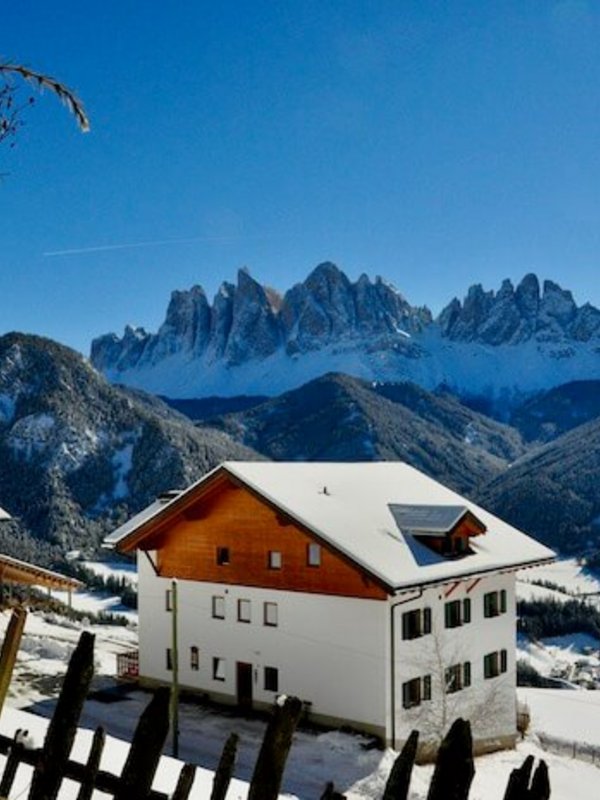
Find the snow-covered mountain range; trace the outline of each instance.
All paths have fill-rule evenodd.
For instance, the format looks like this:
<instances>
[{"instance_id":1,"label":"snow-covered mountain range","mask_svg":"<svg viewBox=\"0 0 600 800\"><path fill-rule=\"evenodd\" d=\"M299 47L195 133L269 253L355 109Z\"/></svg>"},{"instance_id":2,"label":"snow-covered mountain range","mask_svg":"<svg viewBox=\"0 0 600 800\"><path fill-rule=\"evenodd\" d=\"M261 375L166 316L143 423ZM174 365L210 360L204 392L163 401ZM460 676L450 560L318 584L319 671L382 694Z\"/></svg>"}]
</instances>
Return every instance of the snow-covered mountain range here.
<instances>
[{"instance_id":1,"label":"snow-covered mountain range","mask_svg":"<svg viewBox=\"0 0 600 800\"><path fill-rule=\"evenodd\" d=\"M164 323L155 334L127 326L121 338L114 334L103 335L92 342L91 362L111 380L172 397L232 396L242 394L277 394L333 370L372 380L410 380L430 390L445 385L461 396L483 396L506 405L534 392L574 380L600 377L600 311L588 303L578 307L570 292L547 280L541 287L536 275L529 274L515 287L506 279L498 291L485 291L479 284L470 288L463 302L455 297L435 319L426 307L414 307L390 284L378 277L373 281L364 274L354 284L333 263L321 263L305 280L281 295L255 281L246 270L239 271L237 285L223 283L211 306L201 286L173 292Z\"/></svg>"}]
</instances>

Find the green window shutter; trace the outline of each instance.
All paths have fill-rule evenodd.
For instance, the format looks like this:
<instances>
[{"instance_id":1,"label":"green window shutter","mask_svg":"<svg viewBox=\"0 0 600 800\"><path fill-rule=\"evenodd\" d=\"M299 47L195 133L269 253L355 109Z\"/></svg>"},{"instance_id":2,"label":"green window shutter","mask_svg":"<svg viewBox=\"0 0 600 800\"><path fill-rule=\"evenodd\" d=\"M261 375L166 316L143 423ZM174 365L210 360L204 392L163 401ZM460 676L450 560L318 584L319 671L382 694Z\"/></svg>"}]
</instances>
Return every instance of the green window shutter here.
<instances>
[{"instance_id":1,"label":"green window shutter","mask_svg":"<svg viewBox=\"0 0 600 800\"><path fill-rule=\"evenodd\" d=\"M431 700L431 675L425 675L422 680L422 698L424 701Z\"/></svg>"},{"instance_id":2,"label":"green window shutter","mask_svg":"<svg viewBox=\"0 0 600 800\"><path fill-rule=\"evenodd\" d=\"M466 661L463 665L463 687L467 687L471 685L471 663Z\"/></svg>"},{"instance_id":3,"label":"green window shutter","mask_svg":"<svg viewBox=\"0 0 600 800\"><path fill-rule=\"evenodd\" d=\"M500 672L503 673L507 671L507 651L503 649L503 650L500 651Z\"/></svg>"},{"instance_id":4,"label":"green window shutter","mask_svg":"<svg viewBox=\"0 0 600 800\"><path fill-rule=\"evenodd\" d=\"M451 627L451 613L450 608L451 608L449 603L445 603L445 627L447 628Z\"/></svg>"},{"instance_id":5,"label":"green window shutter","mask_svg":"<svg viewBox=\"0 0 600 800\"><path fill-rule=\"evenodd\" d=\"M432 623L431 608L427 607L423 609L423 635L430 634L432 629Z\"/></svg>"},{"instance_id":6,"label":"green window shutter","mask_svg":"<svg viewBox=\"0 0 600 800\"><path fill-rule=\"evenodd\" d=\"M471 602L470 598L465 598L463 601L463 623L466 624L471 622Z\"/></svg>"},{"instance_id":7,"label":"green window shutter","mask_svg":"<svg viewBox=\"0 0 600 800\"><path fill-rule=\"evenodd\" d=\"M410 617L408 613L404 613L402 616L402 636L403 640L410 639L409 623L410 625Z\"/></svg>"},{"instance_id":8,"label":"green window shutter","mask_svg":"<svg viewBox=\"0 0 600 800\"><path fill-rule=\"evenodd\" d=\"M500 593L500 613L505 613L507 609L507 599L506 590L501 590Z\"/></svg>"},{"instance_id":9,"label":"green window shutter","mask_svg":"<svg viewBox=\"0 0 600 800\"><path fill-rule=\"evenodd\" d=\"M492 677L492 654L484 655L484 678L488 678Z\"/></svg>"},{"instance_id":10,"label":"green window shutter","mask_svg":"<svg viewBox=\"0 0 600 800\"><path fill-rule=\"evenodd\" d=\"M488 593L484 595L484 617L488 619L491 615L491 602L490 604L491 595L492 594Z\"/></svg>"}]
</instances>

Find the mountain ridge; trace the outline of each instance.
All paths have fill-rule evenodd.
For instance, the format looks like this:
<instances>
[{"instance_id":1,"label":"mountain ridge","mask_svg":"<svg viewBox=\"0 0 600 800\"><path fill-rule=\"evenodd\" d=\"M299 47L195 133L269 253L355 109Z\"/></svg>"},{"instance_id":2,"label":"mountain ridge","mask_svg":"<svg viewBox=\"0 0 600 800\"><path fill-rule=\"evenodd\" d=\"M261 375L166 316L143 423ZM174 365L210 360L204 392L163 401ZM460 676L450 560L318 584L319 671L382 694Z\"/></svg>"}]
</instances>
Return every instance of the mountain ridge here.
<instances>
[{"instance_id":1,"label":"mountain ridge","mask_svg":"<svg viewBox=\"0 0 600 800\"><path fill-rule=\"evenodd\" d=\"M91 362L111 380L180 399L211 395L276 394L294 388L329 371L342 372L369 380L395 381L410 380L430 390L446 384L455 394L492 397L506 407L528 395L568 381L600 377L600 311L587 303L578 307L569 291L548 280L541 287L536 275L529 274L515 287L507 279L497 292L484 290L480 283L470 288L463 302L454 298L435 319L426 307L412 307L399 291L379 276L373 281L363 273L354 283L335 265L326 261L315 268L306 279L281 295L255 281L245 269L239 271L237 284L223 283L211 306L202 287L172 293L165 320L155 335L127 325L124 335L106 334L92 341Z\"/></svg>"}]
</instances>

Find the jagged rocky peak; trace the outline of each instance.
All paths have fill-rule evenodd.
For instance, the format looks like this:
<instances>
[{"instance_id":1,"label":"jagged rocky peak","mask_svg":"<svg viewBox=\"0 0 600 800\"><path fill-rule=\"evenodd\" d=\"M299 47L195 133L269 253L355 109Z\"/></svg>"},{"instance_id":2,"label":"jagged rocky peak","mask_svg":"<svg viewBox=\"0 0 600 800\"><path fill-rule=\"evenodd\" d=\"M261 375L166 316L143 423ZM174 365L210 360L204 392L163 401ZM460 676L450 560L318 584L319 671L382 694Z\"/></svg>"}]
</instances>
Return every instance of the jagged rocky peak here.
<instances>
[{"instance_id":1,"label":"jagged rocky peak","mask_svg":"<svg viewBox=\"0 0 600 800\"><path fill-rule=\"evenodd\" d=\"M203 352L209 338L211 319L211 310L204 291L202 287L195 285L190 290L184 291L176 290L172 292L165 320L158 332L153 354L154 358L166 356L179 351Z\"/></svg>"},{"instance_id":2,"label":"jagged rocky peak","mask_svg":"<svg viewBox=\"0 0 600 800\"><path fill-rule=\"evenodd\" d=\"M268 293L264 287L252 278L247 268L238 271L238 282L233 296L231 324L224 352L227 363L234 365L256 358L264 358L274 352L281 344L281 329L276 310L276 294L272 290Z\"/></svg>"},{"instance_id":3,"label":"jagged rocky peak","mask_svg":"<svg viewBox=\"0 0 600 800\"><path fill-rule=\"evenodd\" d=\"M431 323L431 314L426 308L414 309L393 286L378 276L373 283L364 273L355 284L332 262L323 262L312 271L304 282L297 284L282 297L272 289L263 286L252 277L246 268L239 270L236 285L223 283L216 294L211 307L201 286L172 293L165 320L156 334L127 328L122 339L110 333L97 339L92 343L92 361L96 367L113 376L133 368L150 368L167 358L180 355L188 359L201 358L208 364L219 362L233 366L256 359L265 359L276 351L285 349L290 353L314 350L341 340L369 338L369 346L376 347L382 343L382 336L412 335Z\"/></svg>"},{"instance_id":4,"label":"jagged rocky peak","mask_svg":"<svg viewBox=\"0 0 600 800\"><path fill-rule=\"evenodd\" d=\"M534 274L527 274L515 289L510 280L504 280L499 291L484 291L480 284L471 287L463 303L456 298L442 311L437 320L443 335L455 341L477 341L492 345L515 344L534 338L540 341L551 341L568 338L586 341L600 334L600 312L588 305L578 308L571 293L550 280L544 281L542 293L538 279Z\"/></svg>"},{"instance_id":5,"label":"jagged rocky peak","mask_svg":"<svg viewBox=\"0 0 600 800\"><path fill-rule=\"evenodd\" d=\"M317 349L330 342L342 339L383 336L398 333L411 335L431 322L431 313L426 309L414 309L393 286L378 276L373 282L363 273L355 284L332 262L324 262L318 266L303 283L298 284L288 291L284 297L281 314L288 353Z\"/></svg>"}]
</instances>

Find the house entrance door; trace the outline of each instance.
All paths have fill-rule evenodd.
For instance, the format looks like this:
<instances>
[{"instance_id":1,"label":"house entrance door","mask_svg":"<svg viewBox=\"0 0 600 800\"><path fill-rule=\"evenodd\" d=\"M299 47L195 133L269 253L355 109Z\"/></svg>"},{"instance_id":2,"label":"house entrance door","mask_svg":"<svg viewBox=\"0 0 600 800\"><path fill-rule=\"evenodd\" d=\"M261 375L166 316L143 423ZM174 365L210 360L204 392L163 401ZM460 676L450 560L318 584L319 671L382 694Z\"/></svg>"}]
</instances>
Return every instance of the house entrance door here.
<instances>
[{"instance_id":1,"label":"house entrance door","mask_svg":"<svg viewBox=\"0 0 600 800\"><path fill-rule=\"evenodd\" d=\"M237 702L240 707L247 710L252 708L253 678L253 671L252 664L243 662L237 662Z\"/></svg>"}]
</instances>

